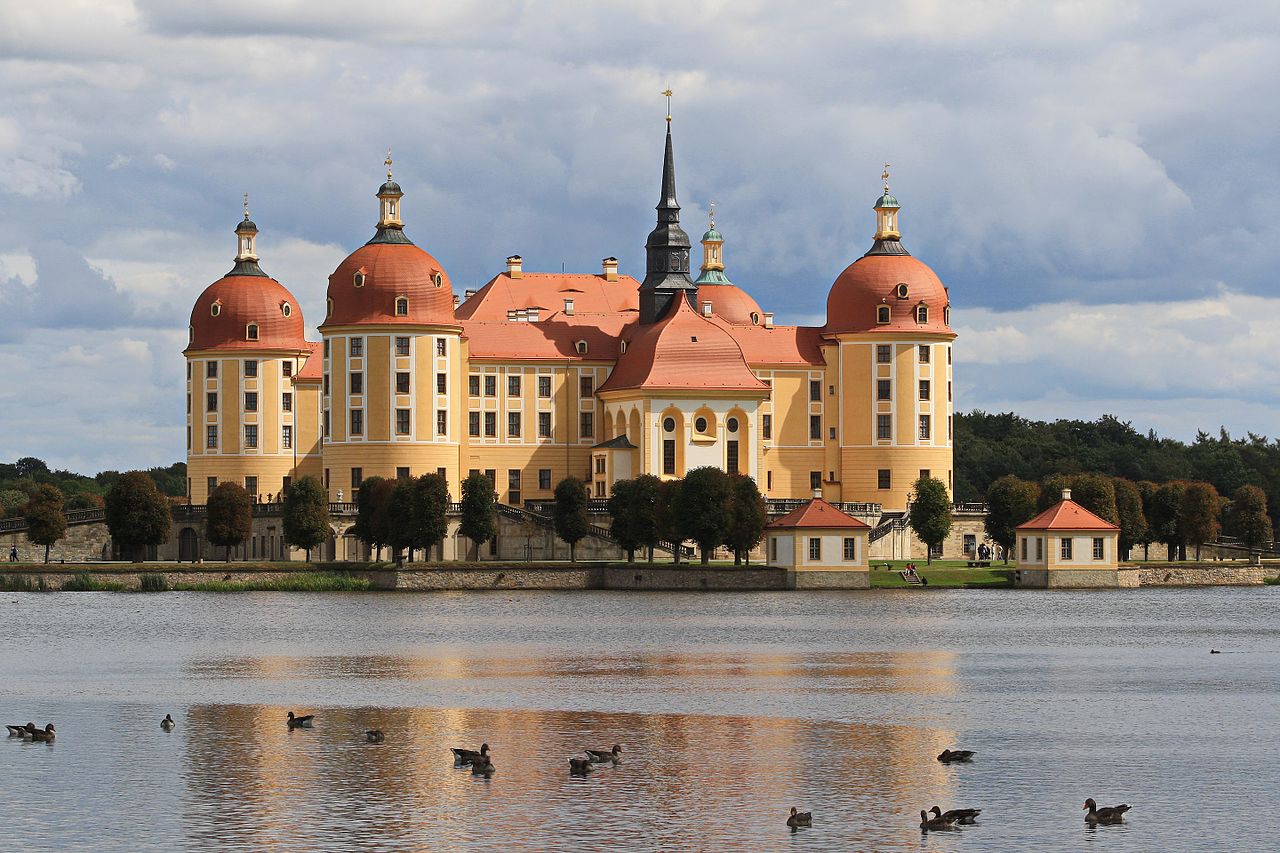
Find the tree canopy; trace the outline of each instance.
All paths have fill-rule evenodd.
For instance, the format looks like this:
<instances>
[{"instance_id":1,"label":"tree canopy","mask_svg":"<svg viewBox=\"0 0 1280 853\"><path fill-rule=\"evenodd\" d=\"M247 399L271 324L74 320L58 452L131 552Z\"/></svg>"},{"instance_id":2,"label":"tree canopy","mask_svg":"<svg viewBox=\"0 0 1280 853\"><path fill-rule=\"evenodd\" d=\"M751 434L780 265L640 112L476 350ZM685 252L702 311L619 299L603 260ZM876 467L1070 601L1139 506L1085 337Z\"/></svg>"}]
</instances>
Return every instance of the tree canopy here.
<instances>
[{"instance_id":1,"label":"tree canopy","mask_svg":"<svg viewBox=\"0 0 1280 853\"><path fill-rule=\"evenodd\" d=\"M49 563L50 547L65 535L67 524L63 509L64 502L62 493L55 486L46 483L38 486L23 512L27 525L26 535L30 541L45 548L44 562Z\"/></svg>"},{"instance_id":2,"label":"tree canopy","mask_svg":"<svg viewBox=\"0 0 1280 853\"><path fill-rule=\"evenodd\" d=\"M307 561L311 561L311 550L326 541L330 534L330 520L327 495L320 481L315 476L305 476L292 483L285 496L283 511L283 537L290 546L306 549Z\"/></svg>"},{"instance_id":3,"label":"tree canopy","mask_svg":"<svg viewBox=\"0 0 1280 853\"><path fill-rule=\"evenodd\" d=\"M716 547L724 543L732 521L731 509L734 498L733 487L729 475L719 468L707 466L696 468L686 474L677 493L674 508L687 538L693 539L699 546L701 563L707 564L711 553Z\"/></svg>"},{"instance_id":4,"label":"tree canopy","mask_svg":"<svg viewBox=\"0 0 1280 853\"><path fill-rule=\"evenodd\" d=\"M908 522L916 536L928 546L927 562L931 562L932 552L939 548L950 531L952 523L952 504L945 485L940 480L930 477L920 477L914 484L914 499L910 504Z\"/></svg>"},{"instance_id":5,"label":"tree canopy","mask_svg":"<svg viewBox=\"0 0 1280 853\"><path fill-rule=\"evenodd\" d=\"M225 548L225 557L229 562L231 548L238 546L251 536L252 528L252 500L245 488L233 481L226 481L219 484L208 497L206 505L207 538L210 543Z\"/></svg>"},{"instance_id":6,"label":"tree canopy","mask_svg":"<svg viewBox=\"0 0 1280 853\"><path fill-rule=\"evenodd\" d=\"M1267 511L1266 497L1260 488L1252 485L1243 485L1238 488L1233 495L1227 515L1227 527L1228 533L1240 539L1250 551L1262 544L1271 540L1273 533L1272 521Z\"/></svg>"},{"instance_id":7,"label":"tree canopy","mask_svg":"<svg viewBox=\"0 0 1280 853\"><path fill-rule=\"evenodd\" d=\"M1040 488L1035 484L1021 479L1013 475L1004 475L991 484L986 493L988 513L983 522L987 535L1004 549L1006 563L1014 549L1016 538L1016 527L1034 517L1037 511Z\"/></svg>"},{"instance_id":8,"label":"tree canopy","mask_svg":"<svg viewBox=\"0 0 1280 853\"><path fill-rule=\"evenodd\" d=\"M135 561L141 560L140 549L145 546L162 544L169 539L171 524L171 514L168 502L157 488L154 479L144 472L136 471L121 475L107 493L105 503L105 520L114 542L123 549L131 552Z\"/></svg>"},{"instance_id":9,"label":"tree canopy","mask_svg":"<svg viewBox=\"0 0 1280 853\"><path fill-rule=\"evenodd\" d=\"M754 479L747 475L731 475L732 499L730 510L730 521L723 542L734 554L735 565L741 563L745 557L749 564L749 552L761 541L768 518L764 499Z\"/></svg>"},{"instance_id":10,"label":"tree canopy","mask_svg":"<svg viewBox=\"0 0 1280 853\"><path fill-rule=\"evenodd\" d=\"M575 477L566 477L557 484L554 491L553 520L557 536L570 545L570 561L576 561L576 544L590 531L590 521L587 511L588 495L586 483Z\"/></svg>"},{"instance_id":11,"label":"tree canopy","mask_svg":"<svg viewBox=\"0 0 1280 853\"><path fill-rule=\"evenodd\" d=\"M483 474L476 472L469 475L462 483L460 531L462 535L472 540L477 548L497 534L497 519L496 496L493 482Z\"/></svg>"}]
</instances>

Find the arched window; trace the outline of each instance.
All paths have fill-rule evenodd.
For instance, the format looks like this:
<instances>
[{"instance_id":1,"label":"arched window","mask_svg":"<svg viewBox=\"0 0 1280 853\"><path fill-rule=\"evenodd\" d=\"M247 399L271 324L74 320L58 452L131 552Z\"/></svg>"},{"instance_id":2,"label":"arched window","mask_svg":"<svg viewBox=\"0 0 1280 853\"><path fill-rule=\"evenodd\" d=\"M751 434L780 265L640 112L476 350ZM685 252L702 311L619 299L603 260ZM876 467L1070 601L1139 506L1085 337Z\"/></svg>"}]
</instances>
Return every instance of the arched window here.
<instances>
[{"instance_id":1,"label":"arched window","mask_svg":"<svg viewBox=\"0 0 1280 853\"><path fill-rule=\"evenodd\" d=\"M924 305L918 305L916 311L916 320L918 324L928 324L928 308Z\"/></svg>"},{"instance_id":2,"label":"arched window","mask_svg":"<svg viewBox=\"0 0 1280 853\"><path fill-rule=\"evenodd\" d=\"M443 276L439 271L435 271L432 275L432 280L435 287L441 287L443 283Z\"/></svg>"},{"instance_id":3,"label":"arched window","mask_svg":"<svg viewBox=\"0 0 1280 853\"><path fill-rule=\"evenodd\" d=\"M258 324L251 323L246 326L246 338L251 341L257 341L259 338L259 328Z\"/></svg>"},{"instance_id":4,"label":"arched window","mask_svg":"<svg viewBox=\"0 0 1280 853\"><path fill-rule=\"evenodd\" d=\"M950 306L948 305L944 307L944 325L949 326L950 322Z\"/></svg>"},{"instance_id":5,"label":"arched window","mask_svg":"<svg viewBox=\"0 0 1280 853\"><path fill-rule=\"evenodd\" d=\"M902 299L908 298L909 290L907 283L899 283L896 287L896 294L897 298Z\"/></svg>"},{"instance_id":6,"label":"arched window","mask_svg":"<svg viewBox=\"0 0 1280 853\"><path fill-rule=\"evenodd\" d=\"M759 325L760 319L759 313L755 312L751 312L750 318L752 325Z\"/></svg>"},{"instance_id":7,"label":"arched window","mask_svg":"<svg viewBox=\"0 0 1280 853\"><path fill-rule=\"evenodd\" d=\"M361 270L355 273L353 277L353 285L358 288L365 286L366 276L365 271Z\"/></svg>"},{"instance_id":8,"label":"arched window","mask_svg":"<svg viewBox=\"0 0 1280 853\"><path fill-rule=\"evenodd\" d=\"M221 302L216 301L211 304L210 308L211 316L216 317L220 315L221 309Z\"/></svg>"},{"instance_id":9,"label":"arched window","mask_svg":"<svg viewBox=\"0 0 1280 853\"><path fill-rule=\"evenodd\" d=\"M407 316L409 303L407 297L398 297L395 302L395 316Z\"/></svg>"},{"instance_id":10,"label":"arched window","mask_svg":"<svg viewBox=\"0 0 1280 853\"><path fill-rule=\"evenodd\" d=\"M192 343L194 340L194 330L193 326L189 326L189 343Z\"/></svg>"},{"instance_id":11,"label":"arched window","mask_svg":"<svg viewBox=\"0 0 1280 853\"><path fill-rule=\"evenodd\" d=\"M890 321L890 308L886 305L880 305L877 310L877 323L882 324L888 324Z\"/></svg>"},{"instance_id":12,"label":"arched window","mask_svg":"<svg viewBox=\"0 0 1280 853\"><path fill-rule=\"evenodd\" d=\"M291 305L287 302L281 304L282 315L287 318L291 316L292 310Z\"/></svg>"},{"instance_id":13,"label":"arched window","mask_svg":"<svg viewBox=\"0 0 1280 853\"><path fill-rule=\"evenodd\" d=\"M583 355L587 354L588 350L588 343L584 340L580 340L575 344L577 353Z\"/></svg>"},{"instance_id":14,"label":"arched window","mask_svg":"<svg viewBox=\"0 0 1280 853\"><path fill-rule=\"evenodd\" d=\"M327 298L326 313L326 317L331 316L333 308L333 301L331 298Z\"/></svg>"}]
</instances>

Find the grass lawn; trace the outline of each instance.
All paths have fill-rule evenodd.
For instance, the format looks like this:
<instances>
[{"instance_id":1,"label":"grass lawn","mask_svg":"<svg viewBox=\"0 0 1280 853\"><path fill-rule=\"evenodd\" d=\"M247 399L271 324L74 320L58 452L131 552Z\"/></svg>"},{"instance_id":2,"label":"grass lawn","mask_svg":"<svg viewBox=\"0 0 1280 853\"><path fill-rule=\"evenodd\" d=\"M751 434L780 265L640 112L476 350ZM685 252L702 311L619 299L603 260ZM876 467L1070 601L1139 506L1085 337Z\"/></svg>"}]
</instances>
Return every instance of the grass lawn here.
<instances>
[{"instance_id":1,"label":"grass lawn","mask_svg":"<svg viewBox=\"0 0 1280 853\"><path fill-rule=\"evenodd\" d=\"M1017 566L993 562L991 568L971 569L966 567L966 560L935 560L931 566L922 561L914 561L918 575L929 582L927 588L997 588L1013 586L1013 572ZM872 562L870 576L872 588L920 588L916 585L906 583L898 573L906 567L908 561L877 561ZM891 567L887 571L884 567L887 562Z\"/></svg>"}]
</instances>

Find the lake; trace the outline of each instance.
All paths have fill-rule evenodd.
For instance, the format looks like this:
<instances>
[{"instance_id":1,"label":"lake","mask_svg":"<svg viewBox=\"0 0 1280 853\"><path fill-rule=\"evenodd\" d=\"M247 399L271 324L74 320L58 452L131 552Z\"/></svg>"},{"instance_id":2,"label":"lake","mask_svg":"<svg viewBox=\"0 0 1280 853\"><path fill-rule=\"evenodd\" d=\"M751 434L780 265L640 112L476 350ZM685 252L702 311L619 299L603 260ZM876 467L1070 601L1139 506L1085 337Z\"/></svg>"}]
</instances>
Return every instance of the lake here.
<instances>
[{"instance_id":1,"label":"lake","mask_svg":"<svg viewBox=\"0 0 1280 853\"><path fill-rule=\"evenodd\" d=\"M0 773L10 803L0 833L3 850L97 851L688 850L1062 851L1245 850L1271 847L1280 827L1272 802L1279 785L1280 587L1079 592L906 590L901 592L696 594L585 592L289 594L106 593L0 595L0 711L6 723L56 723L55 744L0 740ZM922 835L918 811L933 806L983 808L977 826ZM579 779L568 774L569 755L622 743L623 762ZM449 746L476 746L489 742L497 772L486 780L452 766ZM1133 805L1124 826L1086 827L1082 802ZM977 750L973 764L946 766L934 759L945 746ZM814 827L791 834L784 824L791 805L814 811ZM285 714L316 713L314 729L288 731ZM385 731L382 745L363 741L369 727ZM167 712L178 722L171 734L158 727Z\"/></svg>"}]
</instances>

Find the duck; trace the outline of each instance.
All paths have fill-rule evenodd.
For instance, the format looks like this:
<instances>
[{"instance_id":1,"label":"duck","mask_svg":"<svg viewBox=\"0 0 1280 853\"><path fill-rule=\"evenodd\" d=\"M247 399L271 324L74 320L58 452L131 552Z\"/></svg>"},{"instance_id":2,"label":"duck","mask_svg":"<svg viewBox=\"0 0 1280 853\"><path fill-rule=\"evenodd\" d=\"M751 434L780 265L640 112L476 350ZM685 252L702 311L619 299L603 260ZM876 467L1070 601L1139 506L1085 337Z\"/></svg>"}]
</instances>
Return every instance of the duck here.
<instances>
[{"instance_id":1,"label":"duck","mask_svg":"<svg viewBox=\"0 0 1280 853\"><path fill-rule=\"evenodd\" d=\"M609 762L617 765L621 760L620 755L622 751L622 747L618 744L614 744L611 750L594 750L590 749L584 750L593 763L604 763Z\"/></svg>"},{"instance_id":2,"label":"duck","mask_svg":"<svg viewBox=\"0 0 1280 853\"><path fill-rule=\"evenodd\" d=\"M36 728L34 722L30 722L24 725L6 725L9 737L29 737L31 732Z\"/></svg>"},{"instance_id":3,"label":"duck","mask_svg":"<svg viewBox=\"0 0 1280 853\"><path fill-rule=\"evenodd\" d=\"M160 726L164 731L172 731L176 725L170 714L166 714L165 718L161 721Z\"/></svg>"},{"instance_id":4,"label":"duck","mask_svg":"<svg viewBox=\"0 0 1280 853\"><path fill-rule=\"evenodd\" d=\"M954 809L944 812L936 804L931 810L936 817L940 817L955 822L963 824L972 824L981 812L981 809L968 808L960 809Z\"/></svg>"},{"instance_id":5,"label":"duck","mask_svg":"<svg viewBox=\"0 0 1280 853\"><path fill-rule=\"evenodd\" d=\"M384 733L380 730L369 730L365 732L367 743L382 743L385 739Z\"/></svg>"},{"instance_id":6,"label":"duck","mask_svg":"<svg viewBox=\"0 0 1280 853\"><path fill-rule=\"evenodd\" d=\"M595 769L593 764L590 758L572 757L568 759L570 767L570 771L571 775L587 775Z\"/></svg>"},{"instance_id":7,"label":"duck","mask_svg":"<svg viewBox=\"0 0 1280 853\"><path fill-rule=\"evenodd\" d=\"M472 765L475 761L488 757L490 748L486 741L478 751L464 748L451 748L455 761L455 766L465 766Z\"/></svg>"},{"instance_id":8,"label":"duck","mask_svg":"<svg viewBox=\"0 0 1280 853\"><path fill-rule=\"evenodd\" d=\"M1126 804L1098 809L1094 799L1090 798L1084 802L1084 809L1088 812L1085 817L1086 822L1093 824L1109 824L1122 823L1124 814L1132 808Z\"/></svg>"},{"instance_id":9,"label":"duck","mask_svg":"<svg viewBox=\"0 0 1280 853\"><path fill-rule=\"evenodd\" d=\"M975 751L965 750L957 750L945 749L937 757L937 761L945 763L971 761L975 755Z\"/></svg>"},{"instance_id":10,"label":"duck","mask_svg":"<svg viewBox=\"0 0 1280 853\"><path fill-rule=\"evenodd\" d=\"M920 812L921 819L920 826L922 830L930 831L947 830L953 829L953 821L944 816L931 817L926 811L922 810Z\"/></svg>"},{"instance_id":11,"label":"duck","mask_svg":"<svg viewBox=\"0 0 1280 853\"><path fill-rule=\"evenodd\" d=\"M311 714L297 717L293 711L289 711L287 717L287 725L290 730L298 728L311 728L314 720L314 715Z\"/></svg>"},{"instance_id":12,"label":"duck","mask_svg":"<svg viewBox=\"0 0 1280 853\"><path fill-rule=\"evenodd\" d=\"M798 812L797 808L793 806L790 810L790 814L787 820L787 826L793 830L812 826L812 812Z\"/></svg>"},{"instance_id":13,"label":"duck","mask_svg":"<svg viewBox=\"0 0 1280 853\"><path fill-rule=\"evenodd\" d=\"M1221 651L1216 649L1211 649L1209 654L1221 654Z\"/></svg>"},{"instance_id":14,"label":"duck","mask_svg":"<svg viewBox=\"0 0 1280 853\"><path fill-rule=\"evenodd\" d=\"M472 775L482 775L486 777L494 775L495 768L490 758L486 755L476 759L471 762L471 771Z\"/></svg>"},{"instance_id":15,"label":"duck","mask_svg":"<svg viewBox=\"0 0 1280 853\"><path fill-rule=\"evenodd\" d=\"M31 740L41 742L52 742L55 740L56 730L53 723L48 723L44 729L33 728L31 732Z\"/></svg>"}]
</instances>

